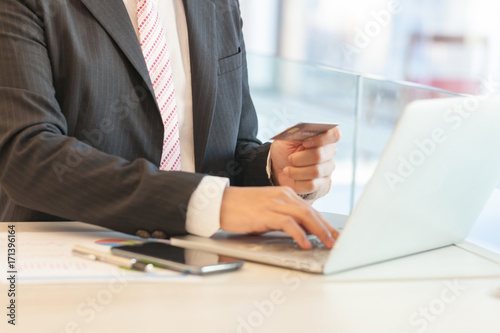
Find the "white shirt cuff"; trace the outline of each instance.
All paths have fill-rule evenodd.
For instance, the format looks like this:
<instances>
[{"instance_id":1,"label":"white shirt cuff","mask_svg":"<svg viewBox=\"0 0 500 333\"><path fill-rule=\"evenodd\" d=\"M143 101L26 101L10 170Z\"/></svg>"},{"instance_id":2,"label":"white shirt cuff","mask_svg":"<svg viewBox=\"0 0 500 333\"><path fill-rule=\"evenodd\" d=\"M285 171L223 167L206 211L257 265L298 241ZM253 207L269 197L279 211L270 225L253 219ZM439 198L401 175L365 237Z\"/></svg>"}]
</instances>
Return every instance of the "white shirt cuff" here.
<instances>
[{"instance_id":1,"label":"white shirt cuff","mask_svg":"<svg viewBox=\"0 0 500 333\"><path fill-rule=\"evenodd\" d=\"M186 216L186 231L191 234L203 237L210 237L220 229L220 213L224 191L229 185L229 179L220 177L210 176L205 176L201 181L189 200Z\"/></svg>"},{"instance_id":2,"label":"white shirt cuff","mask_svg":"<svg viewBox=\"0 0 500 333\"><path fill-rule=\"evenodd\" d=\"M267 159L266 170L268 178L270 181L273 186L275 184L272 181L272 167L271 160L270 151L269 151Z\"/></svg>"}]
</instances>

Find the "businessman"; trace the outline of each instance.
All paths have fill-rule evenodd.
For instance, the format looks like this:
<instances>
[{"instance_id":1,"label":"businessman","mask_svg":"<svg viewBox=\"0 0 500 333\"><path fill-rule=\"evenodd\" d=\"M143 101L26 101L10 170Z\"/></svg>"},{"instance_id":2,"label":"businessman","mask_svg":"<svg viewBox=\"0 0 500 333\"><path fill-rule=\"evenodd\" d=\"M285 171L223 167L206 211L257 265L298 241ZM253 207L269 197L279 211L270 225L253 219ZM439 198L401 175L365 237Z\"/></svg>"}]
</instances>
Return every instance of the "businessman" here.
<instances>
[{"instance_id":1,"label":"businessman","mask_svg":"<svg viewBox=\"0 0 500 333\"><path fill-rule=\"evenodd\" d=\"M333 130L300 143L279 141L263 144L257 140L257 118L249 93L245 52L238 0L2 0L0 15L0 221L36 221L77 220L144 237L165 238L175 235L190 233L208 237L218 230L257 233L281 229L289 234L305 249L311 247L305 233L315 233L328 247L332 246L337 233L303 198L311 200L328 192L340 131Z\"/></svg>"}]
</instances>

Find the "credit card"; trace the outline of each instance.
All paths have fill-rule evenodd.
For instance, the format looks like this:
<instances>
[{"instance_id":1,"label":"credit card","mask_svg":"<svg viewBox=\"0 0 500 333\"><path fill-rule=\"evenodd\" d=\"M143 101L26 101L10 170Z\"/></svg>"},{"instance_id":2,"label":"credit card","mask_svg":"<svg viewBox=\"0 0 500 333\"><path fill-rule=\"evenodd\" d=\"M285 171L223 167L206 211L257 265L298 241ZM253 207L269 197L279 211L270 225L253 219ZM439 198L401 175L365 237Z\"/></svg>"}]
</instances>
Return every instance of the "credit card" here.
<instances>
[{"instance_id":1,"label":"credit card","mask_svg":"<svg viewBox=\"0 0 500 333\"><path fill-rule=\"evenodd\" d=\"M307 139L324 133L329 130L338 126L338 124L331 124L309 123L298 123L273 137L271 140L278 140L299 141L303 141Z\"/></svg>"}]
</instances>

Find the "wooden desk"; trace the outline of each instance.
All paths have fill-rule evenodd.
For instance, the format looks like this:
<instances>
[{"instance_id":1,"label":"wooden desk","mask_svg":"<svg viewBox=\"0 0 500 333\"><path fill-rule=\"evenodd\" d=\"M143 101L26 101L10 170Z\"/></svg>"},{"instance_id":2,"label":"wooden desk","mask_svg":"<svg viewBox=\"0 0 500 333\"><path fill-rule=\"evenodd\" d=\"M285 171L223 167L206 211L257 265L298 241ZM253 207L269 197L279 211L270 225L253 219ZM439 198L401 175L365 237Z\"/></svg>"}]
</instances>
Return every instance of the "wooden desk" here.
<instances>
[{"instance_id":1,"label":"wooden desk","mask_svg":"<svg viewBox=\"0 0 500 333\"><path fill-rule=\"evenodd\" d=\"M433 332L500 332L500 256L483 250L486 258L456 246L441 249L329 276L314 275L263 265L248 263L238 272L207 277L199 282L172 282L164 281L138 282L115 279L104 283L34 284L18 284L17 310L17 326L8 325L6 315L2 314L0 322L1 332L93 332L278 332L392 332L396 333ZM50 233L63 231L86 232L97 228L81 223L16 223L19 232L38 231L41 240ZM1 284L0 291L3 312L6 313L7 285ZM5 238L5 223L0 236Z\"/></svg>"}]
</instances>

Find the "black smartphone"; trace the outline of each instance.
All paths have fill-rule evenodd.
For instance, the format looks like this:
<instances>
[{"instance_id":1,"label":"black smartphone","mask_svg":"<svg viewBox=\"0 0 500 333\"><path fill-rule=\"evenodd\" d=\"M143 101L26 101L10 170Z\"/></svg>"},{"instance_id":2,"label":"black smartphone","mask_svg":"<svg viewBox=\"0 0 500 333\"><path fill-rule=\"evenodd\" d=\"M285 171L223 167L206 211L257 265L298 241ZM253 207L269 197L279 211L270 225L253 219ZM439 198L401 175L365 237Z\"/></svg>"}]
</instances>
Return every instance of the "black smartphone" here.
<instances>
[{"instance_id":1,"label":"black smartphone","mask_svg":"<svg viewBox=\"0 0 500 333\"><path fill-rule=\"evenodd\" d=\"M182 248L158 242L145 242L147 243L114 247L110 250L114 255L135 259L139 261L152 264L155 266L169 269L185 273L201 275L232 271L239 269L244 264L243 260L233 258L202 251Z\"/></svg>"}]
</instances>

